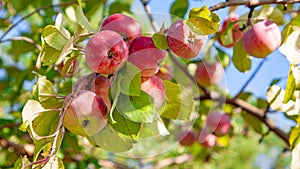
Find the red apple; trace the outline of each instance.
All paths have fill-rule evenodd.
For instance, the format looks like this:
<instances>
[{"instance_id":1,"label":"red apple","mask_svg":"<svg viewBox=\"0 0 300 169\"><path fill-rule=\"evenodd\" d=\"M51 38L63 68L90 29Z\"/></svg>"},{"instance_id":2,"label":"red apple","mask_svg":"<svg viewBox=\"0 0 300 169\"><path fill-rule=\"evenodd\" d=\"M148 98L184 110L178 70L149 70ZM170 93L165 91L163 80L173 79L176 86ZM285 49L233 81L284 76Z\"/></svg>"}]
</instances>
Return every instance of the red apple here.
<instances>
[{"instance_id":1,"label":"red apple","mask_svg":"<svg viewBox=\"0 0 300 169\"><path fill-rule=\"evenodd\" d=\"M160 77L162 80L171 80L169 81L173 80L174 75L174 71L172 67L168 65L163 65L156 74L156 76Z\"/></svg>"},{"instance_id":2,"label":"red apple","mask_svg":"<svg viewBox=\"0 0 300 169\"><path fill-rule=\"evenodd\" d=\"M235 44L243 37L243 33L239 28L239 24L237 22L240 16L233 14L226 18L226 19L223 24L221 29L217 34L216 32L216 37L218 41L220 44L221 45L225 47L231 47ZM223 42L220 36L222 36L228 28L229 25L228 24L229 21L233 23L234 23L233 28L230 30L232 34L232 42L230 43Z\"/></svg>"},{"instance_id":3,"label":"red apple","mask_svg":"<svg viewBox=\"0 0 300 169\"><path fill-rule=\"evenodd\" d=\"M198 64L197 67L195 74L195 78L198 84L204 87L206 86L218 84L223 77L224 75L224 71L223 67L220 62L210 63L206 62L202 62Z\"/></svg>"},{"instance_id":4,"label":"red apple","mask_svg":"<svg viewBox=\"0 0 300 169\"><path fill-rule=\"evenodd\" d=\"M141 83L141 90L145 92L151 96L152 96L154 100L154 104L156 109L159 109L162 105L163 104L166 97L166 90L163 82L160 78L156 76L153 76L149 78Z\"/></svg>"},{"instance_id":5,"label":"red apple","mask_svg":"<svg viewBox=\"0 0 300 169\"><path fill-rule=\"evenodd\" d=\"M81 90L78 95L78 96L74 98L71 102L70 106L67 108L66 113L64 117L63 125L69 130L74 133L83 136L90 136L94 135L103 129L107 122L106 113L107 115L107 109L105 104L102 99L92 92L91 91ZM63 105L65 107L71 98L71 94L66 97L66 98Z\"/></svg>"},{"instance_id":6,"label":"red apple","mask_svg":"<svg viewBox=\"0 0 300 169\"><path fill-rule=\"evenodd\" d=\"M264 58L271 53L277 48L280 46L282 38L281 36L281 32L279 28L274 22L267 20L263 21L261 21L255 24L250 30L246 32L242 40L243 46L249 55L259 58Z\"/></svg>"},{"instance_id":7,"label":"red apple","mask_svg":"<svg viewBox=\"0 0 300 169\"><path fill-rule=\"evenodd\" d=\"M95 73L95 76L87 75L81 76L76 82L73 86L73 91L76 90L86 90L91 91L95 93L103 100L107 107L108 111L110 110L111 106L111 102L109 98L109 92L111 85L111 84L110 80L106 77L102 75L98 74L96 75ZM79 85L81 85L81 88L78 89Z\"/></svg>"},{"instance_id":8,"label":"red apple","mask_svg":"<svg viewBox=\"0 0 300 169\"><path fill-rule=\"evenodd\" d=\"M196 57L203 50L207 40L207 36L198 35L193 32L184 22L183 20L178 20L172 24L167 32L167 39L169 48L178 56L185 59L191 59Z\"/></svg>"},{"instance_id":9,"label":"red apple","mask_svg":"<svg viewBox=\"0 0 300 169\"><path fill-rule=\"evenodd\" d=\"M194 131L188 130L190 131L182 131L178 132L176 136L176 140L180 142L179 143L183 146L192 146L194 143L196 139L196 133L195 135Z\"/></svg>"},{"instance_id":10,"label":"red apple","mask_svg":"<svg viewBox=\"0 0 300 169\"><path fill-rule=\"evenodd\" d=\"M145 36L142 36L135 38L132 42L129 49L129 54L128 61L130 62L138 68L140 69L142 77L149 77L154 75L158 72L160 65L161 62L165 59L166 55L166 51L156 48L153 42L151 37Z\"/></svg>"},{"instance_id":11,"label":"red apple","mask_svg":"<svg viewBox=\"0 0 300 169\"><path fill-rule=\"evenodd\" d=\"M89 40L86 46L86 61L89 68L95 72L103 74L113 74L117 68L123 61L127 59L128 55L128 48L126 44L118 33L112 31L106 30L97 33Z\"/></svg>"},{"instance_id":12,"label":"red apple","mask_svg":"<svg viewBox=\"0 0 300 169\"><path fill-rule=\"evenodd\" d=\"M142 29L140 25L137 21L130 17L126 15L117 13L119 14L114 14L106 18L103 22L100 30L109 30L114 31L118 33L122 36L124 40L128 45L137 37L142 35Z\"/></svg>"},{"instance_id":13,"label":"red apple","mask_svg":"<svg viewBox=\"0 0 300 169\"><path fill-rule=\"evenodd\" d=\"M206 123L205 127L210 131L214 132L217 136L222 136L228 133L230 130L231 129L230 116L227 114L225 113L213 112L208 114Z\"/></svg>"},{"instance_id":14,"label":"red apple","mask_svg":"<svg viewBox=\"0 0 300 169\"><path fill-rule=\"evenodd\" d=\"M215 146L217 142L217 137L213 134L209 133L207 130L203 129L201 129L198 134L197 137L197 142L204 147L209 148L211 148Z\"/></svg>"}]
</instances>

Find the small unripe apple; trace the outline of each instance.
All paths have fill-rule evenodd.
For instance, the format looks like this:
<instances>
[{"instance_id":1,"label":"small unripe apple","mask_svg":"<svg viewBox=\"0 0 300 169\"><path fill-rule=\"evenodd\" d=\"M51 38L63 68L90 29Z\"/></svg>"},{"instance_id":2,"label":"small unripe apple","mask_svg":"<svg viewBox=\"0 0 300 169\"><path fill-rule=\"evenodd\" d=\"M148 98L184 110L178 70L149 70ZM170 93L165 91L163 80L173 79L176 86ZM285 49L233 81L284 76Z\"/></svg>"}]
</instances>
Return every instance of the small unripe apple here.
<instances>
[{"instance_id":1,"label":"small unripe apple","mask_svg":"<svg viewBox=\"0 0 300 169\"><path fill-rule=\"evenodd\" d=\"M194 131L189 130L187 131L182 131L178 132L176 136L176 140L180 142L179 143L183 146L192 146L194 143L196 139L196 133L195 135Z\"/></svg>"},{"instance_id":2,"label":"small unripe apple","mask_svg":"<svg viewBox=\"0 0 300 169\"><path fill-rule=\"evenodd\" d=\"M106 77L100 74L94 75L96 76L91 77L91 75L85 75L80 77L73 86L73 93L75 89L76 90L86 90L91 91L95 93L103 100L107 107L108 111L110 110L111 106L111 102L109 98L109 92L111 85L111 84L110 80ZM81 88L78 89L78 86L81 85Z\"/></svg>"},{"instance_id":3,"label":"small unripe apple","mask_svg":"<svg viewBox=\"0 0 300 169\"><path fill-rule=\"evenodd\" d=\"M195 74L195 78L198 84L204 87L206 86L218 84L223 77L224 75L224 70L222 64L218 62L210 63L206 62L202 62L198 64L197 67Z\"/></svg>"},{"instance_id":4,"label":"small unripe apple","mask_svg":"<svg viewBox=\"0 0 300 169\"><path fill-rule=\"evenodd\" d=\"M205 127L210 131L215 133L218 136L222 136L228 133L230 130L231 129L230 116L227 114L225 113L213 112L208 114L206 123Z\"/></svg>"},{"instance_id":5,"label":"small unripe apple","mask_svg":"<svg viewBox=\"0 0 300 169\"><path fill-rule=\"evenodd\" d=\"M70 105L69 106L66 111L66 113L64 117L63 125L69 130L74 133L78 135L85 136L90 136L94 135L103 129L107 122L106 113L107 115L107 109L105 104L101 98L91 91L81 90L78 95L77 97L73 98ZM63 105L63 107L67 106L67 104L72 97L70 93L65 99Z\"/></svg>"},{"instance_id":6,"label":"small unripe apple","mask_svg":"<svg viewBox=\"0 0 300 169\"><path fill-rule=\"evenodd\" d=\"M263 21L261 21L255 24L251 29L247 31L243 37L242 41L244 49L246 50L249 55L259 58L265 58L277 48L280 46L282 38L281 36L281 32L278 26L274 22L267 20Z\"/></svg>"},{"instance_id":7,"label":"small unripe apple","mask_svg":"<svg viewBox=\"0 0 300 169\"><path fill-rule=\"evenodd\" d=\"M120 34L123 38L125 42L126 42L129 46L133 39L142 35L142 30L141 26L137 21L132 18L128 16L123 14L118 13L116 14L111 15L104 20L101 26L101 29L99 30L109 30L114 31Z\"/></svg>"},{"instance_id":8,"label":"small unripe apple","mask_svg":"<svg viewBox=\"0 0 300 169\"><path fill-rule=\"evenodd\" d=\"M211 148L215 146L217 142L217 136L214 136L216 135L210 133L205 129L201 129L198 134L197 137L197 142L204 147L209 148Z\"/></svg>"},{"instance_id":9,"label":"small unripe apple","mask_svg":"<svg viewBox=\"0 0 300 169\"><path fill-rule=\"evenodd\" d=\"M185 59L190 59L194 58L199 55L200 52L203 51L205 45L207 40L207 36L199 35L195 34L184 22L183 20L178 20L172 24L167 32L167 39L169 48L178 56Z\"/></svg>"},{"instance_id":10,"label":"small unripe apple","mask_svg":"<svg viewBox=\"0 0 300 169\"><path fill-rule=\"evenodd\" d=\"M130 62L138 68L141 72L141 76L144 77L149 77L154 75L158 72L160 65L161 62L165 59L166 55L166 51L157 48L154 44L151 37L147 36L141 36L136 38L132 41L132 42L129 49L129 54L128 61Z\"/></svg>"},{"instance_id":11,"label":"small unripe apple","mask_svg":"<svg viewBox=\"0 0 300 169\"><path fill-rule=\"evenodd\" d=\"M221 45L225 47L231 47L235 44L243 37L243 33L239 28L239 24L237 22L239 18L239 16L234 14L231 14L223 23L222 27L220 31L216 33L216 37L218 41L220 44ZM231 28L232 42L230 43L223 42L220 36L222 36L225 32L228 26L229 26L228 23L229 21L233 23L234 23L234 25L232 29Z\"/></svg>"},{"instance_id":12,"label":"small unripe apple","mask_svg":"<svg viewBox=\"0 0 300 169\"><path fill-rule=\"evenodd\" d=\"M106 30L97 33L89 40L86 46L86 61L89 68L95 72L103 74L113 74L117 68L123 61L127 59L128 55L128 48L126 44L118 33L112 31Z\"/></svg>"},{"instance_id":13,"label":"small unripe apple","mask_svg":"<svg viewBox=\"0 0 300 169\"><path fill-rule=\"evenodd\" d=\"M171 66L167 65L163 65L156 74L156 76L160 77L162 80L169 80L171 81L173 79L174 75L174 70Z\"/></svg>"},{"instance_id":14,"label":"small unripe apple","mask_svg":"<svg viewBox=\"0 0 300 169\"><path fill-rule=\"evenodd\" d=\"M166 90L163 82L159 77L155 76L151 76L151 77L141 83L141 90L145 92L151 96L153 97L154 101L155 109L159 109L162 105L163 104L166 97Z\"/></svg>"}]
</instances>

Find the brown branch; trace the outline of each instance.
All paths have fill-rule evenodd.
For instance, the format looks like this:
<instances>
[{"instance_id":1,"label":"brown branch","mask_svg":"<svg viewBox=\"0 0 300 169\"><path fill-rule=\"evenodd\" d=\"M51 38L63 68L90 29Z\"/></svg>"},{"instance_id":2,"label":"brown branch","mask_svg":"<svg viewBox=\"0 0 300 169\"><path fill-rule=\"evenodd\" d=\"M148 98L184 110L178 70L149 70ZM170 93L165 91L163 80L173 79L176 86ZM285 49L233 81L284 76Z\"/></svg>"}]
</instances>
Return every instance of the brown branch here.
<instances>
[{"instance_id":1,"label":"brown branch","mask_svg":"<svg viewBox=\"0 0 300 169\"><path fill-rule=\"evenodd\" d=\"M273 121L265 117L265 111L261 110L245 101L237 98L235 99L225 98L225 101L224 98L222 97L213 97L209 95L203 95L205 96L201 96L198 98L194 98L197 100L205 100L210 99L214 101L224 101L228 104L233 105L242 109L257 119L262 122L273 132L277 135L289 146L289 136L288 134L284 132L275 125Z\"/></svg>"},{"instance_id":2,"label":"brown branch","mask_svg":"<svg viewBox=\"0 0 300 169\"><path fill-rule=\"evenodd\" d=\"M111 169L129 169L128 167L122 164L118 163L108 160L98 160L98 163L103 167Z\"/></svg>"},{"instance_id":3,"label":"brown branch","mask_svg":"<svg viewBox=\"0 0 300 169\"><path fill-rule=\"evenodd\" d=\"M23 155L32 156L32 153L31 152L27 152L27 151L24 147L23 145L20 145L12 142L2 137L0 137L0 147L1 147L5 149L13 148L14 151L18 153L18 155L23 156Z\"/></svg>"},{"instance_id":4,"label":"brown branch","mask_svg":"<svg viewBox=\"0 0 300 169\"><path fill-rule=\"evenodd\" d=\"M16 41L25 41L32 44L40 51L42 51L42 47L32 39L31 39L27 37L21 36L17 36L19 37L15 37L3 40L1 42Z\"/></svg>"},{"instance_id":5,"label":"brown branch","mask_svg":"<svg viewBox=\"0 0 300 169\"><path fill-rule=\"evenodd\" d=\"M49 8L59 7L66 6L74 4L78 4L77 1L72 1L68 2L64 2L59 4L53 4L44 6L37 9L26 15L11 26L9 28L0 38L0 43L4 42L3 41L3 38L15 27L23 21L31 16L36 13Z\"/></svg>"},{"instance_id":6,"label":"brown branch","mask_svg":"<svg viewBox=\"0 0 300 169\"><path fill-rule=\"evenodd\" d=\"M209 9L211 12L224 8L231 6L242 6L240 5L248 6L248 7L261 5L274 4L289 4L300 3L300 0L245 0L241 1L233 0L235 1L230 1L222 2L210 7Z\"/></svg>"},{"instance_id":7,"label":"brown branch","mask_svg":"<svg viewBox=\"0 0 300 169\"><path fill-rule=\"evenodd\" d=\"M193 155L189 154L182 154L184 155L176 156L178 157L164 159L158 162L154 167L154 169L160 169L171 165L180 164L193 160Z\"/></svg>"}]
</instances>

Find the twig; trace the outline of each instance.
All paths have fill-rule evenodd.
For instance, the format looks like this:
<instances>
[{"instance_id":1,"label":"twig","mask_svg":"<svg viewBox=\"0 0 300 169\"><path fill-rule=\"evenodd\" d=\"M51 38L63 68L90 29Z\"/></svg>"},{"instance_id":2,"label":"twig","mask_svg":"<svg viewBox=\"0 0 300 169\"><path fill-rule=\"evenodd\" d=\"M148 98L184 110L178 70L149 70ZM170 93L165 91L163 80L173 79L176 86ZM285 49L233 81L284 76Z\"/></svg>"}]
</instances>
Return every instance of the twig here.
<instances>
[{"instance_id":1,"label":"twig","mask_svg":"<svg viewBox=\"0 0 300 169\"><path fill-rule=\"evenodd\" d=\"M32 39L29 38L24 36L19 36L15 37L7 39L1 41L3 44L3 42L14 41L18 41L16 40L21 41L25 41L32 44L40 51L42 51L42 47Z\"/></svg>"},{"instance_id":2,"label":"twig","mask_svg":"<svg viewBox=\"0 0 300 169\"><path fill-rule=\"evenodd\" d=\"M237 99L226 98L225 101L225 103L238 107L242 109L257 119L262 122L273 132L277 135L289 146L289 135L284 132L276 126L272 120L265 118L265 113L263 110L259 109L256 107L243 100L236 98ZM210 99L214 101L224 101L224 98L217 97L213 97L209 95L204 95L194 99L199 100L205 100Z\"/></svg>"},{"instance_id":3,"label":"twig","mask_svg":"<svg viewBox=\"0 0 300 169\"><path fill-rule=\"evenodd\" d=\"M252 26L252 24L251 20L254 10L257 6L251 6L249 7L250 9L250 13L249 11L247 22L247 26Z\"/></svg>"},{"instance_id":4,"label":"twig","mask_svg":"<svg viewBox=\"0 0 300 169\"><path fill-rule=\"evenodd\" d=\"M18 154L22 156L24 155L31 156L30 153L28 153L24 147L24 146L11 142L8 140L4 138L0 137L0 147L7 149L9 148L13 148L13 150L15 150Z\"/></svg>"},{"instance_id":5,"label":"twig","mask_svg":"<svg viewBox=\"0 0 300 169\"><path fill-rule=\"evenodd\" d=\"M3 38L15 27L23 21L31 16L36 13L42 10L44 10L50 8L65 6L71 5L73 4L77 4L77 1L72 1L68 2L64 2L59 4L53 4L44 6L37 9L28 14L19 20L10 27L0 38L0 43L4 42L3 41Z\"/></svg>"},{"instance_id":6,"label":"twig","mask_svg":"<svg viewBox=\"0 0 300 169\"><path fill-rule=\"evenodd\" d=\"M239 1L233 0L235 1L230 1L222 2L210 7L209 9L211 12L224 8L231 6L242 6L240 5L248 6L248 7L261 5L274 4L290 4L299 3L300 1L300 0L247 0Z\"/></svg>"},{"instance_id":7,"label":"twig","mask_svg":"<svg viewBox=\"0 0 300 169\"><path fill-rule=\"evenodd\" d=\"M180 164L184 163L193 159L193 155L189 154L185 154L178 156L174 158L169 158L159 161L154 167L154 169L160 169L171 165Z\"/></svg>"},{"instance_id":8,"label":"twig","mask_svg":"<svg viewBox=\"0 0 300 169\"><path fill-rule=\"evenodd\" d=\"M255 70L249 78L241 88L237 95L234 97L232 98L234 99L238 98L240 95L245 89L248 85L254 78L255 76L261 68L265 60L266 59L263 59L256 68Z\"/></svg>"}]
</instances>

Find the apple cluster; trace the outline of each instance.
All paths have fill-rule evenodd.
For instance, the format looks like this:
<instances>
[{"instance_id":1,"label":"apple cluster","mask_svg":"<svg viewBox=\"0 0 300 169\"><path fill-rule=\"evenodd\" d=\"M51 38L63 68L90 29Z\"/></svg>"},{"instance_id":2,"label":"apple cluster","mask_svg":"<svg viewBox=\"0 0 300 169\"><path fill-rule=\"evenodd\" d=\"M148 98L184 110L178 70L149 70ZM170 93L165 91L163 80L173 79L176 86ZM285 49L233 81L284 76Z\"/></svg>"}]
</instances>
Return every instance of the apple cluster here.
<instances>
[{"instance_id":1,"label":"apple cluster","mask_svg":"<svg viewBox=\"0 0 300 169\"><path fill-rule=\"evenodd\" d=\"M112 77L117 74L120 66L125 62L129 62L139 70L141 74L141 90L153 97L154 101L154 106L156 110L162 106L166 97L163 80L173 80L172 69L168 65L163 68L168 71L160 71L162 62L166 59L167 50L160 49L155 44L151 36L146 36L142 34L142 27L135 19L123 14L113 14L106 18L102 23L98 32L95 33L88 41L85 48L86 64L96 74L90 75L86 75L79 78L73 87L73 91L79 91L79 93L74 99L71 93L65 100L64 104L67 108L64 120L64 126L73 133L83 136L92 136L101 130L107 122L107 114L111 108L111 101L109 95ZM169 29L165 32L164 36L168 43L168 47L173 53L182 58L186 59L190 59L194 58L202 51L208 36L197 35L185 24L183 20L178 20L171 25ZM67 102L71 102L69 106Z\"/></svg>"},{"instance_id":2,"label":"apple cluster","mask_svg":"<svg viewBox=\"0 0 300 169\"><path fill-rule=\"evenodd\" d=\"M206 148L211 148L215 146L216 146L218 137L223 136L229 133L231 129L230 119L229 115L223 112L211 112L207 117L205 126L202 128L197 132L193 129L189 130L185 130L178 132L176 138L182 146L191 146L195 143L199 144Z\"/></svg>"},{"instance_id":3,"label":"apple cluster","mask_svg":"<svg viewBox=\"0 0 300 169\"><path fill-rule=\"evenodd\" d=\"M234 46L238 41L242 40L243 47L248 54L254 57L259 58L264 58L266 57L280 46L282 39L280 30L276 23L269 20L260 21L256 23L245 33L240 29L238 22L239 16L232 13L224 22L219 32L216 33L216 38L220 45L228 48ZM229 35L231 37L225 37ZM228 23L230 22L233 26Z\"/></svg>"}]
</instances>

